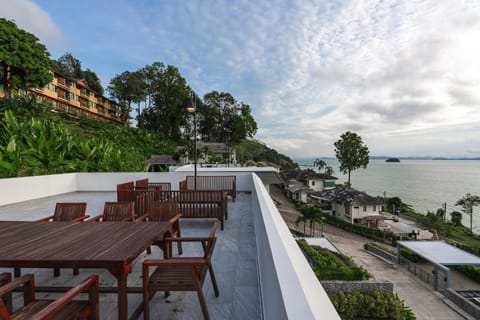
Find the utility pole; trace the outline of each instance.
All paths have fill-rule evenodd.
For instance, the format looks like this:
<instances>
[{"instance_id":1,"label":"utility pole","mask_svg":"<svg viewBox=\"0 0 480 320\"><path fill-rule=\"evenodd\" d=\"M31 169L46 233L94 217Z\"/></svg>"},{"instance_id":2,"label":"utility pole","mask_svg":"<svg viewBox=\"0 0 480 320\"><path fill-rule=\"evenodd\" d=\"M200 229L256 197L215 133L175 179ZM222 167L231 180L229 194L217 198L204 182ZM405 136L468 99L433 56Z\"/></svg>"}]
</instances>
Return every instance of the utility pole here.
<instances>
[{"instance_id":1,"label":"utility pole","mask_svg":"<svg viewBox=\"0 0 480 320\"><path fill-rule=\"evenodd\" d=\"M446 221L447 217L446 219L447 211L447 205L446 201L443 205L443 213L444 211L443 218L443 222L446 223Z\"/></svg>"}]
</instances>

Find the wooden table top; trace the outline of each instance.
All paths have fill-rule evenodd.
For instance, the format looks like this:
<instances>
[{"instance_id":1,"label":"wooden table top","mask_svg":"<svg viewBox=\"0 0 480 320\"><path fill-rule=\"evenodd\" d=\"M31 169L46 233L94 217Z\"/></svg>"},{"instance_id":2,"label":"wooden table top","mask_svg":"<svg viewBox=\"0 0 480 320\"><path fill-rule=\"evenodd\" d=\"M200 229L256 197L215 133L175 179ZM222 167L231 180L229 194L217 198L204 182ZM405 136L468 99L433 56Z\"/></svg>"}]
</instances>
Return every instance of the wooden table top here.
<instances>
[{"instance_id":1,"label":"wooden table top","mask_svg":"<svg viewBox=\"0 0 480 320\"><path fill-rule=\"evenodd\" d=\"M154 241L162 238L164 233L169 230L169 222L163 222L54 222L0 221L0 266L36 266L40 267L55 266L62 267L74 264L81 267L100 267L104 268L119 263L130 263Z\"/></svg>"}]
</instances>

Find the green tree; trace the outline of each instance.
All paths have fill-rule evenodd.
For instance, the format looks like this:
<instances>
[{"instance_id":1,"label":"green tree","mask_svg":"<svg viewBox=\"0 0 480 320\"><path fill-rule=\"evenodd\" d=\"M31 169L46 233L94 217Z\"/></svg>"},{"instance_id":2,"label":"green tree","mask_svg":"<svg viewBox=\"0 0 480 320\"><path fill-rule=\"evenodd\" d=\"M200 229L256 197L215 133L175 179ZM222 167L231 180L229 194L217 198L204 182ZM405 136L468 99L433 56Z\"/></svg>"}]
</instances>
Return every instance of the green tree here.
<instances>
[{"instance_id":1,"label":"green tree","mask_svg":"<svg viewBox=\"0 0 480 320\"><path fill-rule=\"evenodd\" d=\"M462 213L457 211L453 211L452 213L451 211L451 223L455 226L462 226Z\"/></svg>"},{"instance_id":2,"label":"green tree","mask_svg":"<svg viewBox=\"0 0 480 320\"><path fill-rule=\"evenodd\" d=\"M45 46L39 42L38 38L32 34L18 28L14 22L0 18L0 82L6 95L10 98L12 89L22 89L26 90L37 87L41 87L48 83L52 80L52 75L50 71L51 65L50 55Z\"/></svg>"},{"instance_id":3,"label":"green tree","mask_svg":"<svg viewBox=\"0 0 480 320\"><path fill-rule=\"evenodd\" d=\"M87 68L86 70L82 71L82 78L86 81L89 88L91 90L103 96L104 94L104 90L101 84L101 82L99 78L96 73L91 70Z\"/></svg>"},{"instance_id":4,"label":"green tree","mask_svg":"<svg viewBox=\"0 0 480 320\"><path fill-rule=\"evenodd\" d=\"M166 66L162 63L158 62L144 68L142 73L143 75L145 92L144 99L151 98L151 105L146 107L139 118L139 126L158 133L160 137L170 138L178 143L183 142L182 128L186 128L186 135L191 132L190 125L188 121L189 115L186 110L190 97L191 90L177 68L172 66ZM201 103L197 98L197 110ZM147 81L145 85L145 78ZM197 118L199 115L197 111Z\"/></svg>"},{"instance_id":5,"label":"green tree","mask_svg":"<svg viewBox=\"0 0 480 320\"><path fill-rule=\"evenodd\" d=\"M83 70L81 64L80 60L75 57L70 53L67 52L62 56L58 59L53 61L53 69L57 72L64 75L74 79L84 79L89 89L101 95L104 95L104 90L101 84L101 82L96 73L89 69Z\"/></svg>"},{"instance_id":6,"label":"green tree","mask_svg":"<svg viewBox=\"0 0 480 320\"><path fill-rule=\"evenodd\" d=\"M53 68L55 71L60 73L71 78L79 79L82 78L82 71L81 62L70 53L66 52L66 53L56 60L53 61Z\"/></svg>"},{"instance_id":7,"label":"green tree","mask_svg":"<svg viewBox=\"0 0 480 320\"><path fill-rule=\"evenodd\" d=\"M126 71L121 74L116 76L111 80L109 85L108 90L111 96L119 101L119 105L122 110L123 120L127 126L127 124L130 117L130 113L132 110L132 103L138 103L144 100L145 94L145 87L142 73Z\"/></svg>"},{"instance_id":8,"label":"green tree","mask_svg":"<svg viewBox=\"0 0 480 320\"><path fill-rule=\"evenodd\" d=\"M199 131L206 141L217 142L222 142L231 145L235 145L248 138L253 138L257 130L257 125L252 115L250 106L246 104L237 102L231 94L222 92L213 91L204 95L203 105L199 109L202 115L199 125Z\"/></svg>"},{"instance_id":9,"label":"green tree","mask_svg":"<svg viewBox=\"0 0 480 320\"><path fill-rule=\"evenodd\" d=\"M327 163L322 159L316 159L313 164L314 164L314 166L318 168L319 171L321 171L327 167Z\"/></svg>"},{"instance_id":10,"label":"green tree","mask_svg":"<svg viewBox=\"0 0 480 320\"><path fill-rule=\"evenodd\" d=\"M340 164L340 171L344 174L348 174L348 185L351 186L351 171L355 170L362 167L366 168L369 162L369 151L368 147L364 144L360 136L355 133L347 131L341 135L339 140L334 143L336 156Z\"/></svg>"},{"instance_id":11,"label":"green tree","mask_svg":"<svg viewBox=\"0 0 480 320\"><path fill-rule=\"evenodd\" d=\"M478 205L479 203L480 205L480 197L476 195L473 195L469 193L467 193L462 199L458 200L455 205L457 206L461 206L464 213L470 215L470 231L473 232L473 222L472 218L473 212L473 207Z\"/></svg>"}]
</instances>

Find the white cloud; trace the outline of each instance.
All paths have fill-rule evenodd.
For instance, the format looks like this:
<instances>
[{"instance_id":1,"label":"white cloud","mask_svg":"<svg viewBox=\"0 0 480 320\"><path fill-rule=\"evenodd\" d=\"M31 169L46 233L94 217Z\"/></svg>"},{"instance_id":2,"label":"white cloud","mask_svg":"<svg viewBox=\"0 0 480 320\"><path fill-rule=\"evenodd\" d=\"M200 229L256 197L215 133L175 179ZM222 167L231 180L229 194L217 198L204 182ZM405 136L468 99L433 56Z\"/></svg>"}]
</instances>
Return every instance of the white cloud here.
<instances>
[{"instance_id":1,"label":"white cloud","mask_svg":"<svg viewBox=\"0 0 480 320\"><path fill-rule=\"evenodd\" d=\"M177 66L192 88L201 94L214 90L229 92L238 100L250 104L260 129L256 137L281 152L290 155L333 156L333 144L344 131L353 130L360 134L368 144L372 154L411 155L426 153L460 155L479 149L478 133L480 78L480 3L470 0L429 0L419 1L345 0L341 1L317 0L200 1L164 2L144 0L93 1L85 0L74 5L81 11L95 5L98 10L79 18L70 2L57 5L62 7L62 28L70 27L68 39L75 37L80 59L88 67L99 72L103 80L115 74L158 61ZM10 7L9 11L18 13L17 22L35 20L54 26L44 30L58 30L44 11L26 0L0 0L1 7ZM33 13L26 15L30 6ZM51 16L58 22L60 16Z\"/></svg>"},{"instance_id":2,"label":"white cloud","mask_svg":"<svg viewBox=\"0 0 480 320\"><path fill-rule=\"evenodd\" d=\"M60 29L55 24L50 17L48 13L44 11L41 7L29 0L0 0L0 7L2 11L1 16L9 20L14 20L18 27L31 33L38 37L42 43L48 46L57 46L64 41L64 37Z\"/></svg>"}]
</instances>

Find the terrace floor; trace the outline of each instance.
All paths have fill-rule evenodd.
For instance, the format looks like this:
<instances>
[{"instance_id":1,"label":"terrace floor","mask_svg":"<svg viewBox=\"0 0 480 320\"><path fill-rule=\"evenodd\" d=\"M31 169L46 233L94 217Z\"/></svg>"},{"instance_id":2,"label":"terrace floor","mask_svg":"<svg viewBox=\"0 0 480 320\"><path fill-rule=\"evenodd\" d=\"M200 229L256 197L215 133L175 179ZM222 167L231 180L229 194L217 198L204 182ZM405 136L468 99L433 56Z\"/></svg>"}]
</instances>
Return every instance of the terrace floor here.
<instances>
[{"instance_id":1,"label":"terrace floor","mask_svg":"<svg viewBox=\"0 0 480 320\"><path fill-rule=\"evenodd\" d=\"M239 192L235 204L229 199L228 208L228 219L223 230L217 229L217 242L213 256L213 264L221 296L215 298L209 276L203 286L211 319L262 319L261 302L257 266L257 256L250 195ZM116 192L74 192L0 207L0 220L20 220L24 221L35 220L51 215L57 202L87 202L87 213L94 216L102 213L104 201L116 201ZM195 292L172 292L168 298L164 298L163 293L159 291L150 302L151 319L201 319L201 309ZM116 280L108 271L101 269L81 269L79 276L72 276L72 270L63 269L60 277L53 278L53 269L22 269L22 274L35 273L36 286L72 286L89 274L97 274L100 278L100 286L116 286ZM181 226L183 236L195 236L208 235L212 220L204 219L182 219ZM152 259L162 259L163 253L157 248L152 246L152 254L141 253L128 278L128 287L142 287L141 262L144 258ZM101 293L100 298L100 319L117 319L117 294ZM142 294L133 293L128 295L129 316L142 301ZM201 247L184 245L184 256L201 252ZM40 293L39 296L56 297L56 293ZM13 272L12 268L0 268L0 272ZM21 298L17 295L15 303L19 303ZM177 253L175 245L173 252Z\"/></svg>"}]
</instances>

